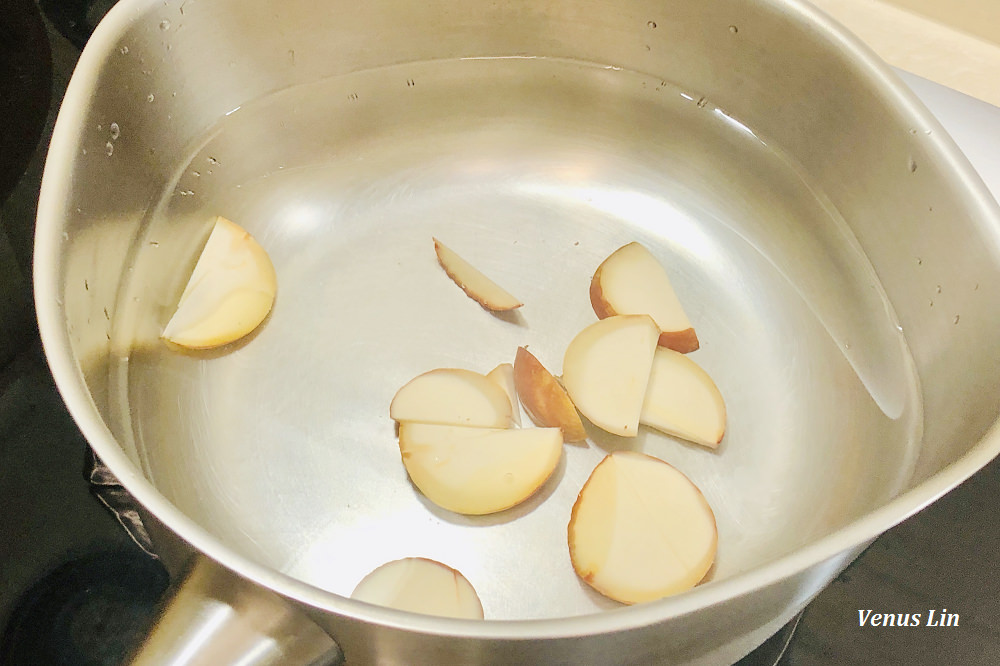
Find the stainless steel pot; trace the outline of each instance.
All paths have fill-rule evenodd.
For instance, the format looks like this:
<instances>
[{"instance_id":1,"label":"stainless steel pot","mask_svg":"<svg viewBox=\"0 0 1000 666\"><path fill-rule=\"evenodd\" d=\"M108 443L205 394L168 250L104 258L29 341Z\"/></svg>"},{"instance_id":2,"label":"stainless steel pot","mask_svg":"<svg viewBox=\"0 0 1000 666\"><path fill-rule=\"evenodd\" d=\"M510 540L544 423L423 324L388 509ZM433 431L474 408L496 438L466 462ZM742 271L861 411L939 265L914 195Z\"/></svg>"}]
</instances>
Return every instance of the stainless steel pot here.
<instances>
[{"instance_id":1,"label":"stainless steel pot","mask_svg":"<svg viewBox=\"0 0 1000 666\"><path fill-rule=\"evenodd\" d=\"M1000 211L940 126L877 58L820 12L798 0L472 2L366 3L244 0L120 1L100 26L80 59L56 125L42 186L34 266L39 325L50 365L69 409L96 451L145 507L161 553L178 575L193 553L201 553L140 663L188 663L197 650L211 664L243 651L240 663L323 659L339 648L349 663L723 663L737 660L795 614L875 537L964 480L998 453ZM397 387L423 370L450 364L486 371L526 343L556 371L569 338L594 318L586 299L588 279L602 257L631 239L645 242L664 261L702 339L697 357L726 395L731 427L719 452L700 450L649 432L627 442L593 431L587 447L568 447L555 477L526 505L491 518L459 518L421 501L400 466L386 405ZM568 510L584 479L606 450L641 449L673 463L701 486L718 516L721 550L709 580L688 594L623 609L591 592L573 576L564 545ZM279 297L269 320L247 342L214 354L176 354L157 339L217 214L245 225L270 253L278 271ZM489 620L474 622L415 616L346 599L358 579L381 562L408 555L430 556L460 568L480 591ZM526 301L518 318L492 318L443 279L429 248L432 234L445 240Z\"/></svg>"}]
</instances>

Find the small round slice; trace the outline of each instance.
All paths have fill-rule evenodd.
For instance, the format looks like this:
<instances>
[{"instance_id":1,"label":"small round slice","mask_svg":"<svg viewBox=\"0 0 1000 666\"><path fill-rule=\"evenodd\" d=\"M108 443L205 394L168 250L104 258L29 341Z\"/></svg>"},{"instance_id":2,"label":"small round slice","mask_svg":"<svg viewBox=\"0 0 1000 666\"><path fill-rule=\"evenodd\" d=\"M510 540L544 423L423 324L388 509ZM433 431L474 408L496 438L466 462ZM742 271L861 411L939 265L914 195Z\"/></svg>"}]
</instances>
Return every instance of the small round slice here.
<instances>
[{"instance_id":1,"label":"small round slice","mask_svg":"<svg viewBox=\"0 0 1000 666\"><path fill-rule=\"evenodd\" d=\"M591 302L597 316L603 318L620 314L649 314L661 329L659 345L684 353L699 349L698 337L679 300L663 267L646 247L635 241L621 247L604 260L593 276L590 289Z\"/></svg>"},{"instance_id":2,"label":"small round slice","mask_svg":"<svg viewBox=\"0 0 1000 666\"><path fill-rule=\"evenodd\" d=\"M609 598L628 604L655 600L687 590L702 580L715 560L717 532L714 514L701 492L685 475L661 460L637 452L619 451L606 457L594 470L581 491L573 508L568 528L569 551L574 569L583 580Z\"/></svg>"},{"instance_id":3,"label":"small round slice","mask_svg":"<svg viewBox=\"0 0 1000 666\"><path fill-rule=\"evenodd\" d=\"M428 499L444 509L467 515L479 515L497 512L519 504L536 492L553 473L562 455L562 436L559 428L537 428L503 429L453 426L404 422L399 427L399 445L404 465L413 483Z\"/></svg>"},{"instance_id":4,"label":"small round slice","mask_svg":"<svg viewBox=\"0 0 1000 666\"><path fill-rule=\"evenodd\" d=\"M599 321L582 330L569 344L564 356L562 381L568 394L578 410L594 424L611 433L627 437L635 437L638 431L639 419L660 330L648 315L617 315Z\"/></svg>"},{"instance_id":5,"label":"small round slice","mask_svg":"<svg viewBox=\"0 0 1000 666\"><path fill-rule=\"evenodd\" d=\"M445 272L465 293L482 307L490 311L499 312L513 310L521 307L523 303L435 238L433 239L435 251L439 264Z\"/></svg>"},{"instance_id":6,"label":"small round slice","mask_svg":"<svg viewBox=\"0 0 1000 666\"><path fill-rule=\"evenodd\" d=\"M440 368L421 374L399 389L390 404L390 417L399 422L413 422L452 425L507 428L512 424L512 404L504 389L498 384L484 375L469 370L452 368Z\"/></svg>"},{"instance_id":7,"label":"small round slice","mask_svg":"<svg viewBox=\"0 0 1000 666\"><path fill-rule=\"evenodd\" d=\"M248 232L226 218L218 217L179 301L177 308L165 327L162 337L172 343L192 349L207 349L229 344L249 334L266 318L272 307L276 293L276 274L271 261L266 252Z\"/></svg>"},{"instance_id":8,"label":"small round slice","mask_svg":"<svg viewBox=\"0 0 1000 666\"><path fill-rule=\"evenodd\" d=\"M350 596L355 599L400 610L430 615L468 619L483 619L484 615L482 604L473 586L460 572L437 561L423 558L405 558L383 564L363 578Z\"/></svg>"},{"instance_id":9,"label":"small round slice","mask_svg":"<svg viewBox=\"0 0 1000 666\"><path fill-rule=\"evenodd\" d=\"M508 363L502 363L486 374L486 377L493 381L503 389L511 403L512 411L512 417L513 423L520 428L521 423L519 403L514 378L514 368L512 364Z\"/></svg>"},{"instance_id":10,"label":"small round slice","mask_svg":"<svg viewBox=\"0 0 1000 666\"><path fill-rule=\"evenodd\" d=\"M530 417L535 424L542 427L559 427L563 433L563 441L574 442L585 440L587 435L577 410L566 391L536 357L523 347L518 347L513 368L513 376L516 392Z\"/></svg>"},{"instance_id":11,"label":"small round slice","mask_svg":"<svg viewBox=\"0 0 1000 666\"><path fill-rule=\"evenodd\" d=\"M713 380L704 369L684 354L661 347L656 350L640 418L640 423L664 432L713 449L721 443L726 427L726 408L722 395Z\"/></svg>"}]
</instances>

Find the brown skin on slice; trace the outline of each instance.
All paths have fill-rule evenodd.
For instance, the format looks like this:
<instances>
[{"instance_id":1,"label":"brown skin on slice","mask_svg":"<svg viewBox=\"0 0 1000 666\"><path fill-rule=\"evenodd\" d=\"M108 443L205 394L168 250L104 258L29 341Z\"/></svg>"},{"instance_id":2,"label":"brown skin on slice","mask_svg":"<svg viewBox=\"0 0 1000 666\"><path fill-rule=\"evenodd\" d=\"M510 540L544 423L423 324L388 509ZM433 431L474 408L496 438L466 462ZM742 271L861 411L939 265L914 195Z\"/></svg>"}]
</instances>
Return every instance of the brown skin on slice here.
<instances>
[{"instance_id":1,"label":"brown skin on slice","mask_svg":"<svg viewBox=\"0 0 1000 666\"><path fill-rule=\"evenodd\" d=\"M386 563L371 572L358 584L350 597L366 602L412 612L438 616L472 619L483 619L484 613L480 599L469 581L459 571L437 561L419 557L412 557Z\"/></svg>"},{"instance_id":2,"label":"brown skin on slice","mask_svg":"<svg viewBox=\"0 0 1000 666\"><path fill-rule=\"evenodd\" d=\"M578 576L599 592L621 603L632 604L651 601L688 590L703 580L715 560L718 536L714 512L699 489L680 471L661 460L638 452L618 451L609 455L596 467L580 492L572 510L567 534L571 561Z\"/></svg>"},{"instance_id":3,"label":"brown skin on slice","mask_svg":"<svg viewBox=\"0 0 1000 666\"><path fill-rule=\"evenodd\" d=\"M694 328L690 327L680 331L661 331L657 345L683 353L688 353L699 349L700 344ZM612 309L603 297L598 272L593 278L590 289L590 297L593 308L598 317L602 319L621 314Z\"/></svg>"},{"instance_id":4,"label":"brown skin on slice","mask_svg":"<svg viewBox=\"0 0 1000 666\"><path fill-rule=\"evenodd\" d=\"M517 394L526 411L534 423L541 427L557 427L561 429L564 442L576 442L586 439L587 434L575 406L566 391L536 357L523 347L518 347L514 364L514 382Z\"/></svg>"},{"instance_id":5,"label":"brown skin on slice","mask_svg":"<svg viewBox=\"0 0 1000 666\"><path fill-rule=\"evenodd\" d=\"M593 276L590 288L590 298L594 311L600 319L622 314L650 314L661 328L658 345L686 354L699 348L699 342L696 333L687 318L663 268L646 248L638 243L630 243L618 249L602 262ZM683 322L683 325L665 325L666 320L673 322Z\"/></svg>"},{"instance_id":6,"label":"brown skin on slice","mask_svg":"<svg viewBox=\"0 0 1000 666\"><path fill-rule=\"evenodd\" d=\"M445 272L470 298L474 300L485 309L495 312L502 312L517 309L524 304L434 237L435 254L441 267Z\"/></svg>"}]
</instances>

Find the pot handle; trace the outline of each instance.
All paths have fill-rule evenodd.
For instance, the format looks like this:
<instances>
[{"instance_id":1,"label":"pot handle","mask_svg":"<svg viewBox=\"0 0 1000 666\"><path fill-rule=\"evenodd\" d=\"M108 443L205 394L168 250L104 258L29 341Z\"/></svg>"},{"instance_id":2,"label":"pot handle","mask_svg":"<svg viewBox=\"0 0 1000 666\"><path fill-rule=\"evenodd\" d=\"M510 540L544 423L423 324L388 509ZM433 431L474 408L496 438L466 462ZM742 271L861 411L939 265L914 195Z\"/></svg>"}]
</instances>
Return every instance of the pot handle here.
<instances>
[{"instance_id":1,"label":"pot handle","mask_svg":"<svg viewBox=\"0 0 1000 666\"><path fill-rule=\"evenodd\" d=\"M196 555L191 558L186 572L168 592L157 620L129 663L133 666L219 666L230 664L245 666L314 666L343 664L343 656L336 643L304 613L274 593L248 582L203 555Z\"/></svg>"}]
</instances>

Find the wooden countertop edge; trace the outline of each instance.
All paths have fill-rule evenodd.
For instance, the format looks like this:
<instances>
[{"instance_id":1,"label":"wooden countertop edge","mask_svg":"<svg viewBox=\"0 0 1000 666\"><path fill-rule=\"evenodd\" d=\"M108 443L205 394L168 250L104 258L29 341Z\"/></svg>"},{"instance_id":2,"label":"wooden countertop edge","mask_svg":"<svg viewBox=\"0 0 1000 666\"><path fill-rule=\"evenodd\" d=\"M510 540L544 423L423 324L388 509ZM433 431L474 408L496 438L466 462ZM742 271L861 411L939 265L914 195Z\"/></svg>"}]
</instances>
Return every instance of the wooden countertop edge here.
<instances>
[{"instance_id":1,"label":"wooden countertop edge","mask_svg":"<svg viewBox=\"0 0 1000 666\"><path fill-rule=\"evenodd\" d=\"M891 65L993 104L1000 107L1000 45L878 0L811 0L815 5L848 28Z\"/></svg>"}]
</instances>

